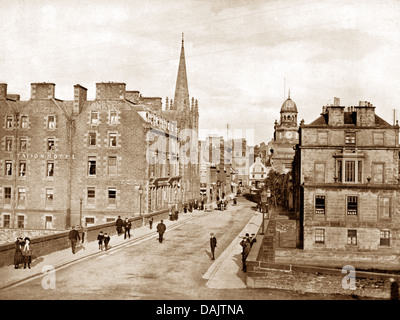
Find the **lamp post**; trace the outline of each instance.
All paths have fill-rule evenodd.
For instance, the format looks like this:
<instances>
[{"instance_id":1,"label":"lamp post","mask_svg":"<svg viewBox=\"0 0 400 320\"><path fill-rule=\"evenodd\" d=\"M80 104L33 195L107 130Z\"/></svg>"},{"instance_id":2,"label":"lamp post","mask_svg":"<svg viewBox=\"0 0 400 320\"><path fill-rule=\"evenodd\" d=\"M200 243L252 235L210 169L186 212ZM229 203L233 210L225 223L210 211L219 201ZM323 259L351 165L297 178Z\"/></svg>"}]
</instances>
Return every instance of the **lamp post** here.
<instances>
[{"instance_id":1,"label":"lamp post","mask_svg":"<svg viewBox=\"0 0 400 320\"><path fill-rule=\"evenodd\" d=\"M143 189L141 185L140 184L138 191L139 191L140 203L140 215L142 219L142 226L144 226L144 216L142 214L141 205L142 199Z\"/></svg>"},{"instance_id":2,"label":"lamp post","mask_svg":"<svg viewBox=\"0 0 400 320\"><path fill-rule=\"evenodd\" d=\"M82 206L83 200L80 196L80 221L79 225L81 229L82 227Z\"/></svg>"},{"instance_id":3,"label":"lamp post","mask_svg":"<svg viewBox=\"0 0 400 320\"><path fill-rule=\"evenodd\" d=\"M269 207L268 200L270 196L270 189L265 190L265 188L264 188L261 194L261 206L262 216L262 228L261 235L264 235L265 221L265 217L268 213L269 211Z\"/></svg>"}]
</instances>

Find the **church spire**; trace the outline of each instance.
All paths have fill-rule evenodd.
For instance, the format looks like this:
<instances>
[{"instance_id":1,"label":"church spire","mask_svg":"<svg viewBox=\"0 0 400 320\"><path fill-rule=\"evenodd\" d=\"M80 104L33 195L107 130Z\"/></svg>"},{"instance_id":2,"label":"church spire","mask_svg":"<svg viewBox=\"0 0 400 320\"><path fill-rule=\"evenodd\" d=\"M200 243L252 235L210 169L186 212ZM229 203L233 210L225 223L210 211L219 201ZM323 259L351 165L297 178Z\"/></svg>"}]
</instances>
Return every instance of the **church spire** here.
<instances>
[{"instance_id":1,"label":"church spire","mask_svg":"<svg viewBox=\"0 0 400 320\"><path fill-rule=\"evenodd\" d=\"M174 110L184 110L190 106L188 86L185 58L184 47L184 35L182 32L182 43L181 50L180 59L177 77L175 93L174 100Z\"/></svg>"}]
</instances>

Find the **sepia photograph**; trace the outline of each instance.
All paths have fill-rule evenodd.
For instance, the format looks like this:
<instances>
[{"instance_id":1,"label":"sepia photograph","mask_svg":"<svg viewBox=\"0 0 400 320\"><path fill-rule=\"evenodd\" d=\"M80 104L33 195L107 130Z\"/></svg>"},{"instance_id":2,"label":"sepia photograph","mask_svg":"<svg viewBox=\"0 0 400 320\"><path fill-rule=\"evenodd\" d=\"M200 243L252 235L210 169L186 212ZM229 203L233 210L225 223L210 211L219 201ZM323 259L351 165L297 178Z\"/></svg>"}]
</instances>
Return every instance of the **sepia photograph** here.
<instances>
[{"instance_id":1,"label":"sepia photograph","mask_svg":"<svg viewBox=\"0 0 400 320\"><path fill-rule=\"evenodd\" d=\"M0 0L0 300L108 300L141 301L145 317L249 317L263 302L283 300L355 301L360 300L399 300L400 262L400 148L399 136L400 98L400 1L290 0L52 0Z\"/></svg>"}]
</instances>

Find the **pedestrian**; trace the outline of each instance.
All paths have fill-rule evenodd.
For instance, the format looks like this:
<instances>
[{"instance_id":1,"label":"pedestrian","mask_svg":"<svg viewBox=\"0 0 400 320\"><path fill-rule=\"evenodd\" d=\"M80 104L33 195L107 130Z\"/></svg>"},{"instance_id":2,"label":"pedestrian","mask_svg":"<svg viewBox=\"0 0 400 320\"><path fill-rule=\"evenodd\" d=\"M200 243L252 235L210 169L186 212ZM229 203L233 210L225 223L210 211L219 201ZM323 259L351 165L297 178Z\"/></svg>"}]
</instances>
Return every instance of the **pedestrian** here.
<instances>
[{"instance_id":1,"label":"pedestrian","mask_svg":"<svg viewBox=\"0 0 400 320\"><path fill-rule=\"evenodd\" d=\"M99 250L103 250L104 235L102 231L100 231L97 238L99 247Z\"/></svg>"},{"instance_id":2,"label":"pedestrian","mask_svg":"<svg viewBox=\"0 0 400 320\"><path fill-rule=\"evenodd\" d=\"M106 232L104 235L104 243L106 252L108 250L108 246L110 241L110 237Z\"/></svg>"},{"instance_id":3,"label":"pedestrian","mask_svg":"<svg viewBox=\"0 0 400 320\"><path fill-rule=\"evenodd\" d=\"M75 229L75 226L73 226L71 231L69 233L69 238L71 243L72 253L75 254L76 246L78 240L80 240L79 232Z\"/></svg>"},{"instance_id":4,"label":"pedestrian","mask_svg":"<svg viewBox=\"0 0 400 320\"><path fill-rule=\"evenodd\" d=\"M185 202L183 207L184 213L187 213L187 203Z\"/></svg>"},{"instance_id":5,"label":"pedestrian","mask_svg":"<svg viewBox=\"0 0 400 320\"><path fill-rule=\"evenodd\" d=\"M390 278L389 280L391 283L391 294L390 299L393 300L399 300L399 285L397 281L393 278Z\"/></svg>"},{"instance_id":6,"label":"pedestrian","mask_svg":"<svg viewBox=\"0 0 400 320\"><path fill-rule=\"evenodd\" d=\"M214 260L215 258L215 249L217 245L217 240L214 234L215 233L210 233L210 245L212 257L211 260Z\"/></svg>"},{"instance_id":7,"label":"pedestrian","mask_svg":"<svg viewBox=\"0 0 400 320\"><path fill-rule=\"evenodd\" d=\"M164 223L163 224L163 220L161 220L159 224L157 226L157 231L159 234L159 241L161 244L163 240L163 236L166 230L166 227Z\"/></svg>"},{"instance_id":8,"label":"pedestrian","mask_svg":"<svg viewBox=\"0 0 400 320\"><path fill-rule=\"evenodd\" d=\"M202 198L200 205L200 210L203 211L204 209L204 201Z\"/></svg>"},{"instance_id":9,"label":"pedestrian","mask_svg":"<svg viewBox=\"0 0 400 320\"><path fill-rule=\"evenodd\" d=\"M152 216L149 220L149 228L152 229L153 222L153 218Z\"/></svg>"},{"instance_id":10,"label":"pedestrian","mask_svg":"<svg viewBox=\"0 0 400 320\"><path fill-rule=\"evenodd\" d=\"M249 239L250 241L250 246L251 248L256 241L257 243L256 237L254 233L252 233Z\"/></svg>"},{"instance_id":11,"label":"pedestrian","mask_svg":"<svg viewBox=\"0 0 400 320\"><path fill-rule=\"evenodd\" d=\"M250 242L248 241L248 237L245 236L241 242L240 243L241 247L242 245L242 270L243 272L247 272L246 262L248 255L250 251Z\"/></svg>"},{"instance_id":12,"label":"pedestrian","mask_svg":"<svg viewBox=\"0 0 400 320\"><path fill-rule=\"evenodd\" d=\"M20 237L18 237L15 243L15 247L14 262L14 267L15 269L19 269L19 264L21 264L22 263L24 259L22 253L22 245L23 239Z\"/></svg>"},{"instance_id":13,"label":"pedestrian","mask_svg":"<svg viewBox=\"0 0 400 320\"><path fill-rule=\"evenodd\" d=\"M120 236L122 233L123 221L119 215L116 221L116 227L118 236Z\"/></svg>"},{"instance_id":14,"label":"pedestrian","mask_svg":"<svg viewBox=\"0 0 400 320\"><path fill-rule=\"evenodd\" d=\"M126 218L124 224L124 239L126 239L128 233L129 240L130 238L130 230L132 226L132 225L128 218Z\"/></svg>"},{"instance_id":15,"label":"pedestrian","mask_svg":"<svg viewBox=\"0 0 400 320\"><path fill-rule=\"evenodd\" d=\"M28 268L31 269L30 264L31 266L31 261L32 251L30 245L30 238L26 237L25 240L24 238L25 244L22 250L22 254L24 258L24 269L26 269L26 265L28 265Z\"/></svg>"}]
</instances>

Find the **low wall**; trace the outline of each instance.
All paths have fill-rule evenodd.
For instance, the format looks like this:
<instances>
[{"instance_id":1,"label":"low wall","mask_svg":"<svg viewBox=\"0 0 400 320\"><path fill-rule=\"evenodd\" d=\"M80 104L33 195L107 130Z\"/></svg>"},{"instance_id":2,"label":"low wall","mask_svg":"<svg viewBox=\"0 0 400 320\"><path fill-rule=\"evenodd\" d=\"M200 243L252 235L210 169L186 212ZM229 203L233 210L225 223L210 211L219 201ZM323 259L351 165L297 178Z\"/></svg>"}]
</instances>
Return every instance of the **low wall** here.
<instances>
[{"instance_id":1,"label":"low wall","mask_svg":"<svg viewBox=\"0 0 400 320\"><path fill-rule=\"evenodd\" d=\"M0 228L0 245L8 243L13 242L19 237L25 238L26 237L32 238L35 237L55 234L63 231L65 230L59 230L37 229L31 229L11 228L13 229L7 228Z\"/></svg>"},{"instance_id":2,"label":"low wall","mask_svg":"<svg viewBox=\"0 0 400 320\"><path fill-rule=\"evenodd\" d=\"M392 277L399 281L399 275L378 273L360 272L351 273L348 271L342 272L342 269L335 269L301 266L293 266L275 263L269 263L257 261L248 261L247 266L246 285L250 288L266 288L296 291L302 293L334 294L379 299L390 299L390 288L391 284L389 280Z\"/></svg>"},{"instance_id":3,"label":"low wall","mask_svg":"<svg viewBox=\"0 0 400 320\"><path fill-rule=\"evenodd\" d=\"M69 248L71 245L68 236L69 230L65 231L62 231L55 234L35 237L31 237L32 259L43 256L50 253ZM97 236L100 231L107 233L111 236L116 234L115 222L111 222L109 223L101 224L88 227L87 235L85 241L89 242L97 240ZM9 243L0 245L0 266L12 265L15 252L15 243ZM169 216L169 209L161 210L144 216L145 224L148 224L147 220L152 216L154 219L154 225L156 225L158 220L164 219L165 221ZM142 217L137 217L129 219L132 224L132 229L137 228L142 226Z\"/></svg>"}]
</instances>

